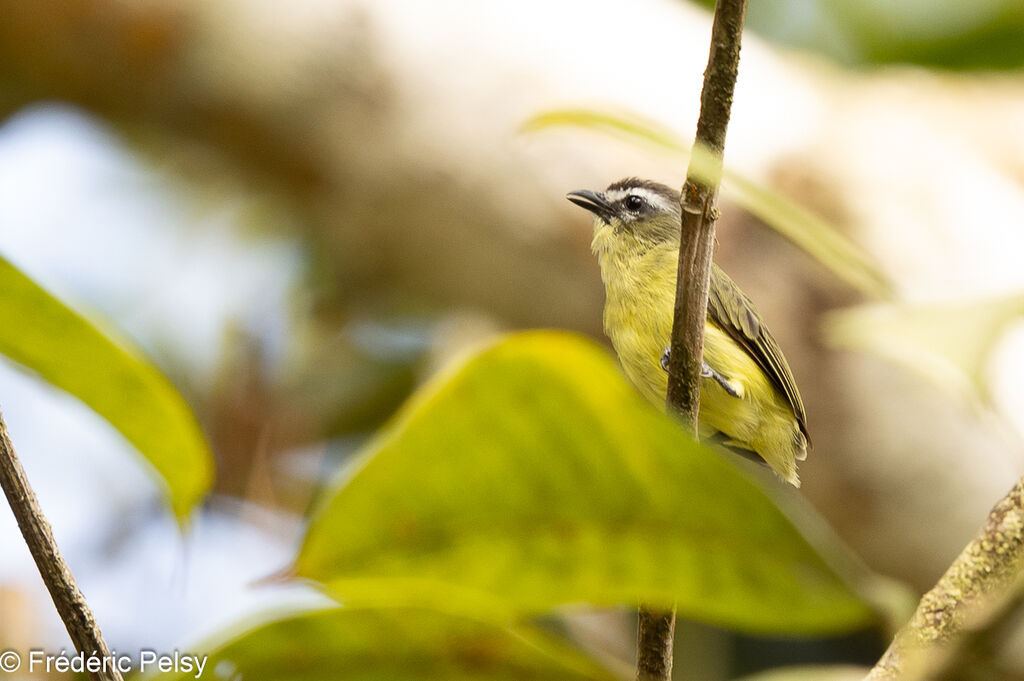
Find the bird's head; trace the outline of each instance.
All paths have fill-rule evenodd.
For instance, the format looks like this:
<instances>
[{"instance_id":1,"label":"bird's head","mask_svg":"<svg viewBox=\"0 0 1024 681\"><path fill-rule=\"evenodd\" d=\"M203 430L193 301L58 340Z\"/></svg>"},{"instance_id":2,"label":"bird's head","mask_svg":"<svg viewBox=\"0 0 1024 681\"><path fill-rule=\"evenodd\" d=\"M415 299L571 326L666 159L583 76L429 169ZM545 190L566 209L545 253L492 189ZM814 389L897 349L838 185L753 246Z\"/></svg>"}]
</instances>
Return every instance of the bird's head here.
<instances>
[{"instance_id":1,"label":"bird's head","mask_svg":"<svg viewBox=\"0 0 1024 681\"><path fill-rule=\"evenodd\" d=\"M668 244L678 245L680 225L680 196L677 191L663 184L636 178L627 178L611 184L603 193L587 190L574 191L567 194L568 200L594 213L594 236L592 244L593 250L599 254L641 254L656 246Z\"/></svg>"}]
</instances>

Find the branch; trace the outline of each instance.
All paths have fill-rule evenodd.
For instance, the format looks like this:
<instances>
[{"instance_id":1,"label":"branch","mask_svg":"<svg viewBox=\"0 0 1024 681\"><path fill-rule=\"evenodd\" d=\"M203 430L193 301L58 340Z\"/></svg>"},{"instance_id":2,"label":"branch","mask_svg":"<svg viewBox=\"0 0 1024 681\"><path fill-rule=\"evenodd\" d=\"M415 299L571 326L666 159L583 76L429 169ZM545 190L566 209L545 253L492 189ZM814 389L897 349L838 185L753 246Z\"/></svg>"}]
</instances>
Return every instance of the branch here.
<instances>
[{"instance_id":1,"label":"branch","mask_svg":"<svg viewBox=\"0 0 1024 681\"><path fill-rule=\"evenodd\" d=\"M656 612L640 607L638 626L637 681L670 681L672 677L673 655L673 647L676 615L674 610L666 612Z\"/></svg>"},{"instance_id":2,"label":"branch","mask_svg":"<svg viewBox=\"0 0 1024 681\"><path fill-rule=\"evenodd\" d=\"M958 651L971 647L973 619L992 605L992 600L1005 603L988 616L988 626L997 625L1017 608L1022 595L1013 595L1014 586L1019 593L1024 566L1024 477L992 509L985 525L952 564L933 589L923 596L913 617L898 633L878 663L864 681L889 681L906 678L946 678L949 670L955 666Z\"/></svg>"},{"instance_id":3,"label":"branch","mask_svg":"<svg viewBox=\"0 0 1024 681\"><path fill-rule=\"evenodd\" d=\"M973 622L945 651L945 655L929 656L929 660L938 659L936 663L919 676L920 681L959 681L969 676L983 678L976 673L993 666L998 650L1007 650L1008 641L1018 629L1024 610L1024 582L1020 578L1002 603L986 604L977 622Z\"/></svg>"},{"instance_id":4,"label":"branch","mask_svg":"<svg viewBox=\"0 0 1024 681\"><path fill-rule=\"evenodd\" d=\"M717 212L716 204L726 136L736 79L747 0L718 0L714 15L708 64L704 76L694 149L681 197L681 238L666 401L669 410L680 415L696 437L699 406L699 383ZM670 681L675 611L657 613L641 608L638 632L638 681ZM710 173L707 167L708 152L711 156Z\"/></svg>"},{"instance_id":5,"label":"branch","mask_svg":"<svg viewBox=\"0 0 1024 681\"><path fill-rule=\"evenodd\" d=\"M0 482L42 578L77 650L87 658L109 658L110 652L90 610L55 542L50 525L43 514L11 442L5 423L0 414ZM89 672L93 681L123 681L120 673L114 666L102 665L100 672Z\"/></svg>"},{"instance_id":6,"label":"branch","mask_svg":"<svg viewBox=\"0 0 1024 681\"><path fill-rule=\"evenodd\" d=\"M704 79L694 150L681 196L681 237L668 383L667 404L669 409L680 414L696 434L699 406L699 375L702 362L703 342L716 222L718 215L716 204L726 135L737 74L742 32L747 2L743 0L719 0L715 11L709 60Z\"/></svg>"}]
</instances>

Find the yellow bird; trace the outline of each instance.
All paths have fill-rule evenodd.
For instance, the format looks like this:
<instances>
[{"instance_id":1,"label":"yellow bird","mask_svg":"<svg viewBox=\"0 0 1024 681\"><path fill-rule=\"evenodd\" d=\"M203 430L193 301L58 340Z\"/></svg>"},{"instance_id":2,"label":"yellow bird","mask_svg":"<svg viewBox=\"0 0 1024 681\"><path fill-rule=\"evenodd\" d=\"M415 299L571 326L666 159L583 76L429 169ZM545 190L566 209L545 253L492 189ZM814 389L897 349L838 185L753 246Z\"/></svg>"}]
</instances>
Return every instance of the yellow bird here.
<instances>
[{"instance_id":1,"label":"yellow bird","mask_svg":"<svg viewBox=\"0 0 1024 681\"><path fill-rule=\"evenodd\" d=\"M606 290L604 325L628 377L645 397L664 410L667 385L667 360L674 312L680 232L680 193L662 184L630 177L609 186L604 192L582 190L569 193L567 199L595 214L592 250L597 256ZM703 435L718 431L727 438L725 444L754 452L785 480L798 487L797 462L805 459L809 442L804 407L787 361L751 301L717 265L713 265L704 342L699 424Z\"/></svg>"}]
</instances>

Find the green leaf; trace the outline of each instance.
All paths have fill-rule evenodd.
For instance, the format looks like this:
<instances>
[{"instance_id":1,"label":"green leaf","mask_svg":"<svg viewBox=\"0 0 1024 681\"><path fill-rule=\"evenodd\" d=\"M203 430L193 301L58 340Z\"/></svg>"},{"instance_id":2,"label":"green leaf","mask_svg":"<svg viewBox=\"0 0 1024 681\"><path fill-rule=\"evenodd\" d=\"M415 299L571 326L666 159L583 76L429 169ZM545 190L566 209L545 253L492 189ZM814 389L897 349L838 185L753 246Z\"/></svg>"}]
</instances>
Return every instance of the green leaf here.
<instances>
[{"instance_id":1,"label":"green leaf","mask_svg":"<svg viewBox=\"0 0 1024 681\"><path fill-rule=\"evenodd\" d=\"M600 132L633 143L640 142L651 146L657 150L688 156L690 151L690 146L686 144L670 129L657 123L627 112L613 113L587 109L563 109L543 112L528 119L521 127L521 132L532 133L558 127L572 127Z\"/></svg>"},{"instance_id":2,"label":"green leaf","mask_svg":"<svg viewBox=\"0 0 1024 681\"><path fill-rule=\"evenodd\" d=\"M869 351L912 370L944 387L965 397L991 401L986 369L992 350L1004 332L1024 314L1024 294L1000 298L962 303L923 305L890 304L866 305L831 313L824 321L825 338L832 346Z\"/></svg>"},{"instance_id":3,"label":"green leaf","mask_svg":"<svg viewBox=\"0 0 1024 681\"><path fill-rule=\"evenodd\" d=\"M256 679L263 681L461 681L617 681L615 676L566 646L530 627L505 628L462 615L408 607L392 608L337 608L310 612L272 622L240 636L211 653L204 670L203 678ZM195 679L194 672L156 676L160 681Z\"/></svg>"},{"instance_id":4,"label":"green leaf","mask_svg":"<svg viewBox=\"0 0 1024 681\"><path fill-rule=\"evenodd\" d=\"M775 191L762 186L726 168L722 173L723 191L730 200L743 208L821 263L843 281L872 298L888 299L892 297L892 285L867 254L820 217ZM669 129L632 114L613 114L581 109L569 109L542 113L528 120L522 128L527 133L558 127L574 127L608 134L634 144L639 143L686 158L690 157L691 148ZM691 168L704 176L718 174L717 163L702 155L694 154Z\"/></svg>"},{"instance_id":5,"label":"green leaf","mask_svg":"<svg viewBox=\"0 0 1024 681\"><path fill-rule=\"evenodd\" d=\"M501 598L518 611L537 612L568 604L677 606L684 616L751 631L803 633L842 630L866 623L870 610L829 567L760 488L719 453L694 443L674 422L646 403L623 379L612 357L593 343L567 333L533 332L509 337L440 376L416 394L391 427L361 455L313 518L295 567L296 574L322 582L343 600L350 597L350 580L386 577L408 580L427 592L429 583L446 582Z\"/></svg>"},{"instance_id":6,"label":"green leaf","mask_svg":"<svg viewBox=\"0 0 1024 681\"><path fill-rule=\"evenodd\" d=\"M178 518L183 518L208 489L212 479L212 459L202 434L186 403L161 372L122 342L115 343L82 317L48 293L6 260L0 256L0 352L55 386L77 397L115 427L149 462L165 481L171 507Z\"/></svg>"}]
</instances>

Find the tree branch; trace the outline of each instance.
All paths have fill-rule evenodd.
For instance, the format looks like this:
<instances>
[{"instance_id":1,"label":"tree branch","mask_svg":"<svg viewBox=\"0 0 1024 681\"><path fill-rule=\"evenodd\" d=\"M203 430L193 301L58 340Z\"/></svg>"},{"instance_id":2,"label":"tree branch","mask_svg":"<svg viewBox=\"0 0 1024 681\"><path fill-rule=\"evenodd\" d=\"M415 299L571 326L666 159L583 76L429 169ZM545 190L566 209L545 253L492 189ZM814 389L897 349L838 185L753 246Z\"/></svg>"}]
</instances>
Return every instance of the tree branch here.
<instances>
[{"instance_id":1,"label":"tree branch","mask_svg":"<svg viewBox=\"0 0 1024 681\"><path fill-rule=\"evenodd\" d=\"M681 238L668 384L667 403L669 409L679 414L696 434L699 406L699 375L702 362L703 342L716 222L718 214L716 204L726 135L737 74L742 32L747 4L746 0L719 0L716 6L708 66L705 72L694 150L681 196Z\"/></svg>"},{"instance_id":2,"label":"tree branch","mask_svg":"<svg viewBox=\"0 0 1024 681\"><path fill-rule=\"evenodd\" d=\"M51 528L40 508L11 442L4 420L0 414L0 482L42 578L77 650L86 657L109 658L110 654L97 624L54 540ZM123 681L119 671L109 664L102 666L101 671L89 673L93 681Z\"/></svg>"},{"instance_id":3,"label":"tree branch","mask_svg":"<svg viewBox=\"0 0 1024 681\"><path fill-rule=\"evenodd\" d=\"M946 678L948 670L956 666L956 650L970 645L971 620L982 610L992 607L992 601L1006 602L987 618L997 624L1015 610L1021 598L1010 593L1016 588L1019 593L1024 566L1024 477L991 510L985 525L951 565L933 589L923 596L913 617L898 633L878 663L866 677L866 681L890 681L907 678ZM961 645L950 647L962 633L967 635Z\"/></svg>"},{"instance_id":4,"label":"tree branch","mask_svg":"<svg viewBox=\"0 0 1024 681\"><path fill-rule=\"evenodd\" d=\"M674 610L666 612L654 612L642 607L639 612L638 631L637 681L668 681L672 678L673 655L673 646L676 616Z\"/></svg>"},{"instance_id":5,"label":"tree branch","mask_svg":"<svg viewBox=\"0 0 1024 681\"><path fill-rule=\"evenodd\" d=\"M704 76L694 149L681 197L681 238L666 401L669 410L680 415L696 437L699 406L699 376L702 363L703 343L717 214L716 206L726 135L734 93L747 0L717 0L714 16L708 64ZM657 613L641 608L638 632L638 680L643 681L670 681L675 611Z\"/></svg>"}]
</instances>

